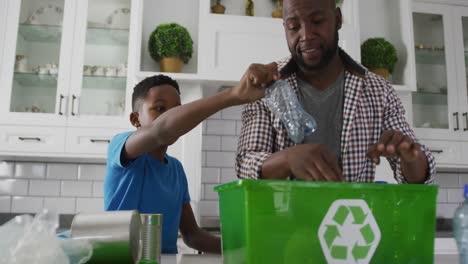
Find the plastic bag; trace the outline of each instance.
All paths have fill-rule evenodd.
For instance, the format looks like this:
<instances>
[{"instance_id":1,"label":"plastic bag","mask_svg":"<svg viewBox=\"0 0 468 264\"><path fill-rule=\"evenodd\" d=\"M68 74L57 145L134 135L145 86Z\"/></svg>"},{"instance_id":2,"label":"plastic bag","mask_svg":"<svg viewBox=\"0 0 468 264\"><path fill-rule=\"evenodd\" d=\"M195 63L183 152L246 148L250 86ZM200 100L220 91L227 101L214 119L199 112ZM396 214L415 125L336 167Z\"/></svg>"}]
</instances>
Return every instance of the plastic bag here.
<instances>
[{"instance_id":1,"label":"plastic bag","mask_svg":"<svg viewBox=\"0 0 468 264\"><path fill-rule=\"evenodd\" d=\"M84 263L90 259L92 252L92 246L86 241L82 241L64 240L56 237L55 231L58 226L58 215L47 211L43 211L34 217L27 215L18 216L1 226L0 229L0 263L19 264L28 264L32 263L39 264L68 264L66 263L79 264Z\"/></svg>"},{"instance_id":2,"label":"plastic bag","mask_svg":"<svg viewBox=\"0 0 468 264\"><path fill-rule=\"evenodd\" d=\"M269 87L266 90L265 102L274 114L279 117L283 124L286 128L290 139L296 143L301 143L304 139L304 137L313 133L317 128L317 124L314 118L304 110L299 102L297 97L287 80L282 79L275 82Z\"/></svg>"}]
</instances>

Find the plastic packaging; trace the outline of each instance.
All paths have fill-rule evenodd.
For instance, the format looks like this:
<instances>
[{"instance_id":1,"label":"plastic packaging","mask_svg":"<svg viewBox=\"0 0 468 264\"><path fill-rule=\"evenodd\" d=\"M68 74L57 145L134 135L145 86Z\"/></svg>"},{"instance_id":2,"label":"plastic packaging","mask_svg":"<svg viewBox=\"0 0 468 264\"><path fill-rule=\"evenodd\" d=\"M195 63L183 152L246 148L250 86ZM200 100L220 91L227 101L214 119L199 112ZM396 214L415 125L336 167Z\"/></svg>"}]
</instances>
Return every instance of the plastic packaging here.
<instances>
[{"instance_id":1,"label":"plastic packaging","mask_svg":"<svg viewBox=\"0 0 468 264\"><path fill-rule=\"evenodd\" d=\"M455 212L453 220L453 224L455 239L456 240L460 256L460 264L468 264L468 184L464 184L464 202L459 206Z\"/></svg>"},{"instance_id":2,"label":"plastic packaging","mask_svg":"<svg viewBox=\"0 0 468 264\"><path fill-rule=\"evenodd\" d=\"M296 143L300 143L303 142L305 136L312 134L317 128L317 124L314 118L303 109L295 93L287 81L282 79L273 83L266 91L265 102L274 114L279 117L283 124L286 128L290 139Z\"/></svg>"},{"instance_id":3,"label":"plastic packaging","mask_svg":"<svg viewBox=\"0 0 468 264\"><path fill-rule=\"evenodd\" d=\"M6 223L0 227L0 263L19 264L27 264L31 263L40 264L80 264L88 261L92 253L92 248L89 243L81 241L80 242L64 240L56 237L55 232L58 225L58 215L45 210L34 217L27 215L18 216Z\"/></svg>"}]
</instances>

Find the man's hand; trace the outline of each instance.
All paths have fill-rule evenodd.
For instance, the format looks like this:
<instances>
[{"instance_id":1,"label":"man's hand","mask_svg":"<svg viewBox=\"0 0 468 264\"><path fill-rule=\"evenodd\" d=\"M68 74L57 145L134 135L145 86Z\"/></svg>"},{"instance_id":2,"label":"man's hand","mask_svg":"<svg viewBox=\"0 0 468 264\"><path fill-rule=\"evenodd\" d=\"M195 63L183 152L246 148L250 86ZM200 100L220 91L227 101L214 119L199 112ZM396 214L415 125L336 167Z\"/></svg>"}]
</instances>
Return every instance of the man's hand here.
<instances>
[{"instance_id":1,"label":"man's hand","mask_svg":"<svg viewBox=\"0 0 468 264\"><path fill-rule=\"evenodd\" d=\"M265 88L271 83L279 79L279 75L276 63L272 63L268 64L251 64L248 69L244 74L239 84L231 89L231 91L234 96L240 104L246 103L253 102L262 98L265 96Z\"/></svg>"},{"instance_id":2,"label":"man's hand","mask_svg":"<svg viewBox=\"0 0 468 264\"><path fill-rule=\"evenodd\" d=\"M389 158L399 156L402 161L410 163L416 161L421 155L425 156L424 155L421 150L421 145L415 142L410 138L399 131L392 130L384 131L379 142L370 146L368 152L369 157L377 164L379 164L380 156L383 156Z\"/></svg>"},{"instance_id":3,"label":"man's hand","mask_svg":"<svg viewBox=\"0 0 468 264\"><path fill-rule=\"evenodd\" d=\"M287 157L291 173L297 178L304 180L319 181L342 181L343 179L341 170L334 154L323 145L319 144L301 144L287 149Z\"/></svg>"}]
</instances>

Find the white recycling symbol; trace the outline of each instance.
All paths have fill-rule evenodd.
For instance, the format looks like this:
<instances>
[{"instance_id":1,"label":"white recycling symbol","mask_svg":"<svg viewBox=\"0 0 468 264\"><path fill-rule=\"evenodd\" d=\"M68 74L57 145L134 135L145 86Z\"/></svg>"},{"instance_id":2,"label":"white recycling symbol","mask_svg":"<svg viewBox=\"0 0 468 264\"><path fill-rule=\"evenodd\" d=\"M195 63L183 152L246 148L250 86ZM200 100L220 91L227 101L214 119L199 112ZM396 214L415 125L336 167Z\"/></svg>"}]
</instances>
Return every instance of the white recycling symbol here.
<instances>
[{"instance_id":1,"label":"white recycling symbol","mask_svg":"<svg viewBox=\"0 0 468 264\"><path fill-rule=\"evenodd\" d=\"M366 264L370 262L380 241L381 237L380 230L370 209L366 202L360 199L345 199L341 200L337 200L331 205L320 226L318 234L323 253L328 263L333 264L342 264L347 263Z\"/></svg>"}]
</instances>

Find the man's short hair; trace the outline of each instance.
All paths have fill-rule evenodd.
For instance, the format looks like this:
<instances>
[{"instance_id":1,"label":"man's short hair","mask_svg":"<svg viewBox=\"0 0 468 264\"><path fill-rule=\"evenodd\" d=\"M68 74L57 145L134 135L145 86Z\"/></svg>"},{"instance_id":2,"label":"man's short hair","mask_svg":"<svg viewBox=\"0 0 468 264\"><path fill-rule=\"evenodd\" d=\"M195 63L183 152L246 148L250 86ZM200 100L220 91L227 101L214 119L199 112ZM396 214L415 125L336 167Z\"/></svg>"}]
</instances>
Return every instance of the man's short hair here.
<instances>
[{"instance_id":1,"label":"man's short hair","mask_svg":"<svg viewBox=\"0 0 468 264\"><path fill-rule=\"evenodd\" d=\"M150 89L156 86L165 85L169 85L175 88L178 94L180 95L180 91L178 83L170 77L165 75L160 74L145 78L134 87L132 95L132 111L137 111L140 106L137 103L139 99L143 99L146 97L149 90Z\"/></svg>"}]
</instances>

